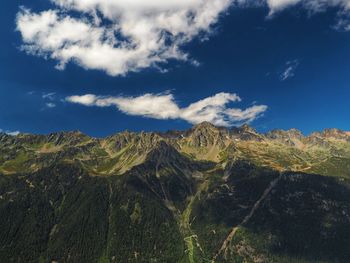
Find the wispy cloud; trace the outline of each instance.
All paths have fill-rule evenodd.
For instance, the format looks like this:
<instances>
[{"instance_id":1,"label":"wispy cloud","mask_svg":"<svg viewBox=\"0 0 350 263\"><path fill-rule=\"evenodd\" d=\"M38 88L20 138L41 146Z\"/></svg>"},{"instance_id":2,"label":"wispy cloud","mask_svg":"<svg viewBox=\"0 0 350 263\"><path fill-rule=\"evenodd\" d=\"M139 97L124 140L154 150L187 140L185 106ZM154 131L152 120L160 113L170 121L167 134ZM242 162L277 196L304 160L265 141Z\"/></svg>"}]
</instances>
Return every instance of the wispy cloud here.
<instances>
[{"instance_id":1,"label":"wispy cloud","mask_svg":"<svg viewBox=\"0 0 350 263\"><path fill-rule=\"evenodd\" d=\"M9 135L14 136L18 135L20 132L18 131L12 131L0 129L0 133L5 133Z\"/></svg>"},{"instance_id":2,"label":"wispy cloud","mask_svg":"<svg viewBox=\"0 0 350 263\"><path fill-rule=\"evenodd\" d=\"M349 12L350 10L350 4L349 0L294 0L266 0L268 6L270 10L270 14L274 14L285 9L296 5L300 5L302 7L313 12L322 12L326 10L327 8L331 8L338 7L342 13L343 11Z\"/></svg>"},{"instance_id":3,"label":"wispy cloud","mask_svg":"<svg viewBox=\"0 0 350 263\"><path fill-rule=\"evenodd\" d=\"M297 4L301 2L303 0L266 0L267 4L270 10L270 16L284 9Z\"/></svg>"},{"instance_id":4,"label":"wispy cloud","mask_svg":"<svg viewBox=\"0 0 350 263\"><path fill-rule=\"evenodd\" d=\"M282 11L289 8L294 6L298 6L306 10L311 14L313 14L327 11L328 9L338 10L336 15L337 17L337 21L333 28L337 30L346 31L350 30L350 0L265 0L270 10L269 15L271 19L273 17Z\"/></svg>"},{"instance_id":5,"label":"wispy cloud","mask_svg":"<svg viewBox=\"0 0 350 263\"><path fill-rule=\"evenodd\" d=\"M45 106L48 108L55 108L56 106L56 104L52 102L47 102L49 103L45 103Z\"/></svg>"},{"instance_id":6,"label":"wispy cloud","mask_svg":"<svg viewBox=\"0 0 350 263\"><path fill-rule=\"evenodd\" d=\"M45 107L41 109L44 110L46 109L44 108L48 108L51 109L56 107L56 92L47 92L45 93L41 93L43 94L41 96L42 100L44 100L45 104L44 103Z\"/></svg>"},{"instance_id":7,"label":"wispy cloud","mask_svg":"<svg viewBox=\"0 0 350 263\"><path fill-rule=\"evenodd\" d=\"M56 92L50 92L48 93L44 93L42 94L42 98L45 99L52 101L56 99L55 98Z\"/></svg>"},{"instance_id":8,"label":"wispy cloud","mask_svg":"<svg viewBox=\"0 0 350 263\"><path fill-rule=\"evenodd\" d=\"M282 73L281 72L280 79L282 81L284 81L291 78L295 76L295 72L300 63L299 60L290 60L292 61L287 61L285 67L286 65L286 67Z\"/></svg>"},{"instance_id":9,"label":"wispy cloud","mask_svg":"<svg viewBox=\"0 0 350 263\"><path fill-rule=\"evenodd\" d=\"M268 108L266 105L254 105L246 109L234 108L228 107L228 104L241 101L241 99L237 94L229 93L219 93L211 97L206 98L190 104L186 107L182 108L176 103L173 94L147 94L136 97L128 97L120 96L116 97L108 96L97 96L92 94L88 94L80 96L71 96L66 98L66 101L87 106L107 107L114 106L122 112L129 115L140 116L157 119L181 119L193 124L207 121L220 126L231 126L243 123L251 122L262 115Z\"/></svg>"}]
</instances>

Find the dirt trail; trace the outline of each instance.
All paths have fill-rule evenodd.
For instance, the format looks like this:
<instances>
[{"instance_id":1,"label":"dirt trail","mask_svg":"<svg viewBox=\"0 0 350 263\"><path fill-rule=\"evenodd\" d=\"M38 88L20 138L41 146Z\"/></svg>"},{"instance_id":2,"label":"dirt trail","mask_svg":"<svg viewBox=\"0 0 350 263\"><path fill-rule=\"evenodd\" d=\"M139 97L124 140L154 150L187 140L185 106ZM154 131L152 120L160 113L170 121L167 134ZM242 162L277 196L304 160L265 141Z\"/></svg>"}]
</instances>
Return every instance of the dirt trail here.
<instances>
[{"instance_id":1,"label":"dirt trail","mask_svg":"<svg viewBox=\"0 0 350 263\"><path fill-rule=\"evenodd\" d=\"M216 262L215 261L219 255L223 252L224 252L226 256L227 248L229 244L238 230L240 226L242 226L246 224L251 218L254 214L256 210L260 207L261 203L264 201L271 191L278 183L282 177L282 175L279 176L279 177L273 180L265 190L261 197L257 201L252 208L249 214L245 217L241 223L234 227L233 227L231 231L227 237L224 241L221 247L217 253L215 255L212 260L212 262Z\"/></svg>"}]
</instances>

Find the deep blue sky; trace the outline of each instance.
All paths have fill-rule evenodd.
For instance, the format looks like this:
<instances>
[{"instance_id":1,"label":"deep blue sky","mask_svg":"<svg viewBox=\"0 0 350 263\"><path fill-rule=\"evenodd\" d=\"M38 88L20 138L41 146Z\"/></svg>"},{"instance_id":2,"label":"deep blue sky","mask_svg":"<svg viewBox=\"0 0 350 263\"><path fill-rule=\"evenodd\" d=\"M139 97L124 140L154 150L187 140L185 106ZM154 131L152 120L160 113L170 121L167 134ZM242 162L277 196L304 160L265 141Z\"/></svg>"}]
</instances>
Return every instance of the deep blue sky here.
<instances>
[{"instance_id":1,"label":"deep blue sky","mask_svg":"<svg viewBox=\"0 0 350 263\"><path fill-rule=\"evenodd\" d=\"M260 132L276 128L286 129L297 128L306 133L331 127L350 130L350 32L340 32L332 28L335 22L334 11L309 16L304 12L294 8L284 11L272 19L266 19L267 8L231 9L216 25L215 33L205 42L195 40L185 47L191 56L202 64L198 67L182 62L171 62L168 66L169 72L161 73L153 68L136 73L131 73L124 77L112 77L101 71L85 70L74 64L69 64L64 71L56 70L54 61L28 55L20 50L21 40L20 34L15 31L15 18L20 5L29 5L32 9L41 8L48 3L43 0L38 3L22 1L1 1L0 8L0 129L11 131L16 130L33 133L46 133L63 130L80 130L92 136L104 136L123 130L152 130L185 129L192 125L180 120L157 120L125 115L112 108L86 107L59 101L67 96L78 94L118 95L122 94L137 96L147 92L160 93L170 89L181 106L221 92L237 93L243 100L238 106L247 107L254 101L260 104L268 105L269 109L262 117L252 123ZM295 71L295 76L282 81L280 76L286 68L286 62L298 60L299 64ZM48 108L44 104L51 101L42 98L42 94L55 92L55 108Z\"/></svg>"}]
</instances>

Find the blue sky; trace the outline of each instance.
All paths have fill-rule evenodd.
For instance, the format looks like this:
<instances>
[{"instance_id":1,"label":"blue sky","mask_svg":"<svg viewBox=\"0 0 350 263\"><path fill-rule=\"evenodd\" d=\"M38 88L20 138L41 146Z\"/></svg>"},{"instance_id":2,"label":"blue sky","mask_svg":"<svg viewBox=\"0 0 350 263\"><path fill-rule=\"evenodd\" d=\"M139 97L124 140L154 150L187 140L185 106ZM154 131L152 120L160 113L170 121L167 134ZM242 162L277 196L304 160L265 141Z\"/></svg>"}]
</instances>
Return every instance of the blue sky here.
<instances>
[{"instance_id":1,"label":"blue sky","mask_svg":"<svg viewBox=\"0 0 350 263\"><path fill-rule=\"evenodd\" d=\"M164 44L156 42L154 51L150 48L142 56L136 47L130 56L123 53L117 56L112 52L121 50L117 43L111 53L103 54L103 49L91 50L91 38L83 38L84 45L90 48L67 62L62 60L62 48L47 47L47 37L55 37L54 32L61 32L55 27L64 21L88 22L88 32L94 36L103 29L104 34L113 26L117 26L126 32L131 27L122 25L123 20L117 20L111 15L97 9L98 23L81 7L72 6L65 11L58 5L45 0L35 2L21 1L2 1L0 5L0 129L4 131L17 131L35 133L47 133L64 130L80 130L92 136L104 136L123 130L154 130L185 129L202 120L209 120L227 125L238 125L247 121L254 127L262 132L277 128L285 129L297 128L306 133L331 127L350 130L350 77L350 36L348 19L350 11L345 5L346 1L334 1L328 6L317 6L317 1L299 1L294 5L288 0L269 1L256 4L237 5L228 0L226 5L218 7L217 15L209 16L209 24L195 24L187 28L171 29L173 33L181 30L181 35L166 37ZM47 28L36 28L40 34L34 37L30 35L32 22L49 10L55 10L54 23L48 36ZM201 0L192 0L193 7L171 7L167 12L176 16L184 8L190 8L198 18L211 7L201 6ZM156 40L159 35L146 34L140 38L129 40L128 44L134 48L135 40L141 46ZM115 10L143 18L140 10L129 12L129 6L116 6ZM126 38L119 32L114 32L118 41ZM163 11L154 0L158 16ZM76 40L66 39L65 45L71 41L76 49ZM93 94L89 101L84 100L86 94ZM178 54L169 53L175 48L179 49ZM89 61L89 52L97 56ZM21 21L26 23L16 31ZM20 13L22 21L16 18ZM125 24L130 22L124 17Z\"/></svg>"}]
</instances>

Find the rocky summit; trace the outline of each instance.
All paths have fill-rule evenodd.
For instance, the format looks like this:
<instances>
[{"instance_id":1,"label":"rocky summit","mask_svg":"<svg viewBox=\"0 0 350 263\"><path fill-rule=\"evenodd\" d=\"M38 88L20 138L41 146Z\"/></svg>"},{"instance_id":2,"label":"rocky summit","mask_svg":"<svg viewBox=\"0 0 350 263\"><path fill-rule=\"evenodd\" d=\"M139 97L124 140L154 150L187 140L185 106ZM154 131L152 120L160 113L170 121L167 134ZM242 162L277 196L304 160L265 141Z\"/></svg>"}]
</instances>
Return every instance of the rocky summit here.
<instances>
[{"instance_id":1,"label":"rocky summit","mask_svg":"<svg viewBox=\"0 0 350 263\"><path fill-rule=\"evenodd\" d=\"M263 135L247 125L230 129L215 126L209 123L201 123L186 131L152 132L122 132L106 138L92 138L78 131L53 133L48 135L21 134L13 136L0 132L0 262L231 262L350 262L350 133L335 129L330 129L305 136L298 130L274 130Z\"/></svg>"}]
</instances>

